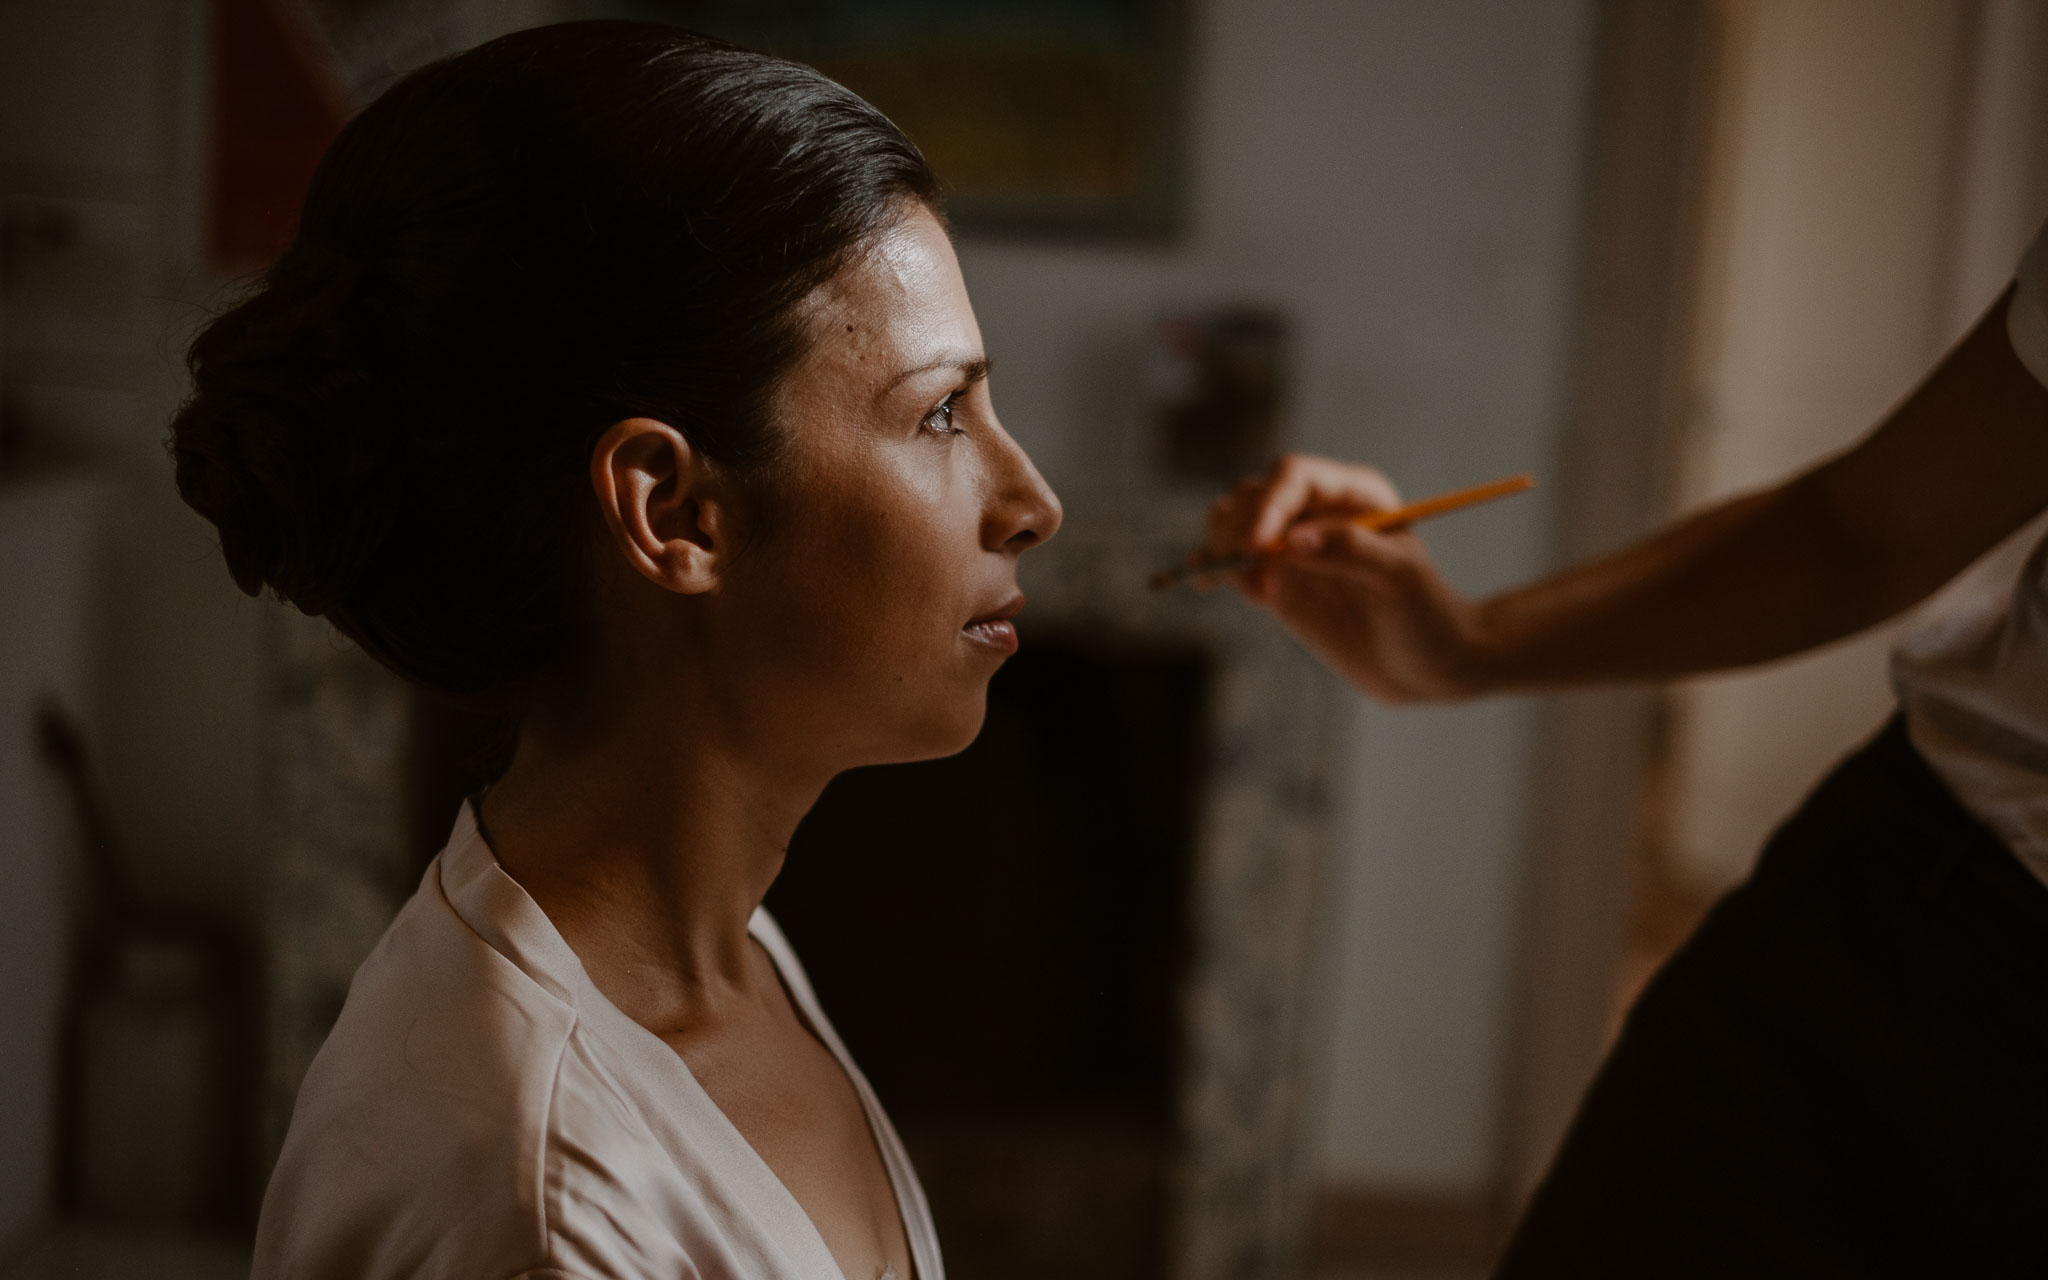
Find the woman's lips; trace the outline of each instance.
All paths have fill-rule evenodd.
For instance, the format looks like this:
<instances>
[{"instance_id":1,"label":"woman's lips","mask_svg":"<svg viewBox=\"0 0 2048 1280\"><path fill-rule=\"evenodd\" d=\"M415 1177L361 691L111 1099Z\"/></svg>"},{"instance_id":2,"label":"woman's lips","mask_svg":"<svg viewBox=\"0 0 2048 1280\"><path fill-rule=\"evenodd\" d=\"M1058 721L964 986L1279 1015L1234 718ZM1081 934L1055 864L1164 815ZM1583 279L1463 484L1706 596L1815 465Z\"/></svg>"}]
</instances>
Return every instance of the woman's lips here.
<instances>
[{"instance_id":1,"label":"woman's lips","mask_svg":"<svg viewBox=\"0 0 2048 1280\"><path fill-rule=\"evenodd\" d=\"M1007 619L992 619L969 623L962 632L972 641L1007 654L1013 654L1018 650L1019 641L1015 625Z\"/></svg>"},{"instance_id":2,"label":"woman's lips","mask_svg":"<svg viewBox=\"0 0 2048 1280\"><path fill-rule=\"evenodd\" d=\"M961 631L971 641L1006 654L1014 654L1019 646L1017 631L1012 620L1022 609L1025 599L1019 594L999 608L966 624Z\"/></svg>"}]
</instances>

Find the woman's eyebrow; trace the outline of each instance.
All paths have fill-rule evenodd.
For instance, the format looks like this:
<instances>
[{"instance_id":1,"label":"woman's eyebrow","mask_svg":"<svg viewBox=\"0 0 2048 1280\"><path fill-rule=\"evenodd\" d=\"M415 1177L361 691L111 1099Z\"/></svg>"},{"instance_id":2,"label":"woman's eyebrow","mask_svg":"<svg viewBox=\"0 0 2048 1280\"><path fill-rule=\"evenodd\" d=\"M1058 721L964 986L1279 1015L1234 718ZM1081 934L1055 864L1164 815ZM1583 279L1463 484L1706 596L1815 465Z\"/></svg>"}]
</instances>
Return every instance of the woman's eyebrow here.
<instances>
[{"instance_id":1,"label":"woman's eyebrow","mask_svg":"<svg viewBox=\"0 0 2048 1280\"><path fill-rule=\"evenodd\" d=\"M957 369L965 381L971 384L986 379L992 367L992 360L985 355L970 356L948 356L899 372L879 392L877 398L882 398L912 378L941 369Z\"/></svg>"}]
</instances>

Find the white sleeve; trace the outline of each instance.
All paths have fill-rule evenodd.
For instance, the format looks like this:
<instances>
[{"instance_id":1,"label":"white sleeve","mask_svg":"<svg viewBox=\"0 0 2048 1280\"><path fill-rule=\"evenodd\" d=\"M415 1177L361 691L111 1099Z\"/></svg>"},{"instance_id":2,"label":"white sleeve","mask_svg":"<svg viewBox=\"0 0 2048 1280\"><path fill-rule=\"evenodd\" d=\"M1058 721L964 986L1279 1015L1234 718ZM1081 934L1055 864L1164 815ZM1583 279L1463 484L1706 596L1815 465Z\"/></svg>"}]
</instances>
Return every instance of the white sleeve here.
<instances>
[{"instance_id":1,"label":"white sleeve","mask_svg":"<svg viewBox=\"0 0 2048 1280\"><path fill-rule=\"evenodd\" d=\"M2015 286L2007 314L2007 333L2014 352L2037 380L2048 386L2048 242L2048 226L2044 226L2022 257L2016 276Z\"/></svg>"}]
</instances>

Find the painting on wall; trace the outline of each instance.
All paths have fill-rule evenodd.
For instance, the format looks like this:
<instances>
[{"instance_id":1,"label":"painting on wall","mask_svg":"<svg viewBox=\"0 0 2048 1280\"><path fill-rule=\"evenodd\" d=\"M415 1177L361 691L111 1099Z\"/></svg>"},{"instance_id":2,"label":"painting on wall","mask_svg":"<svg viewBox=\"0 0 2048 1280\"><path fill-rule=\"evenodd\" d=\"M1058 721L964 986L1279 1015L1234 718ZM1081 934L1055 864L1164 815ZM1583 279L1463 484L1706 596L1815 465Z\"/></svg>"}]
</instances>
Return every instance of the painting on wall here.
<instances>
[{"instance_id":1,"label":"painting on wall","mask_svg":"<svg viewBox=\"0 0 2048 1280\"><path fill-rule=\"evenodd\" d=\"M863 95L896 121L922 147L947 188L950 215L962 232L1164 240L1177 227L1182 173L1181 84L1186 0L618 0L614 11L630 16L669 21L811 64Z\"/></svg>"}]
</instances>

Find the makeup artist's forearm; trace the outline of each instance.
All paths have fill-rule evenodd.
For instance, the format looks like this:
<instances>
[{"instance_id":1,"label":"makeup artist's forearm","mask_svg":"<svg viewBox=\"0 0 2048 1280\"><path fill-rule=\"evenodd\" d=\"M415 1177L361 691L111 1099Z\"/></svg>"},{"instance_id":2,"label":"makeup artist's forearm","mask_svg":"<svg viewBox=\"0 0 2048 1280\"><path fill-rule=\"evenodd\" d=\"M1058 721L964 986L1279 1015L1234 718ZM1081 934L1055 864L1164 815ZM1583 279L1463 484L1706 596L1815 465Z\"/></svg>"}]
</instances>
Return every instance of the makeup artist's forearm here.
<instances>
[{"instance_id":1,"label":"makeup artist's forearm","mask_svg":"<svg viewBox=\"0 0 2048 1280\"><path fill-rule=\"evenodd\" d=\"M1852 634L1915 605L2048 504L2048 392L2015 356L2005 333L2006 295L2001 297L1912 394L1857 446L1770 490L1721 503L1609 557L1479 604L1471 679L1475 692L1554 687L1602 681L1655 680L1770 661Z\"/></svg>"},{"instance_id":2,"label":"makeup artist's forearm","mask_svg":"<svg viewBox=\"0 0 2048 1280\"><path fill-rule=\"evenodd\" d=\"M1721 503L1615 555L1482 601L1477 612L1477 644L1469 682L1474 693L1563 687L1598 682L1656 680L1771 661L1855 633L1904 609L1941 584L1941 571L1886 558L1844 532L1828 515L1811 474L1782 487Z\"/></svg>"}]
</instances>

